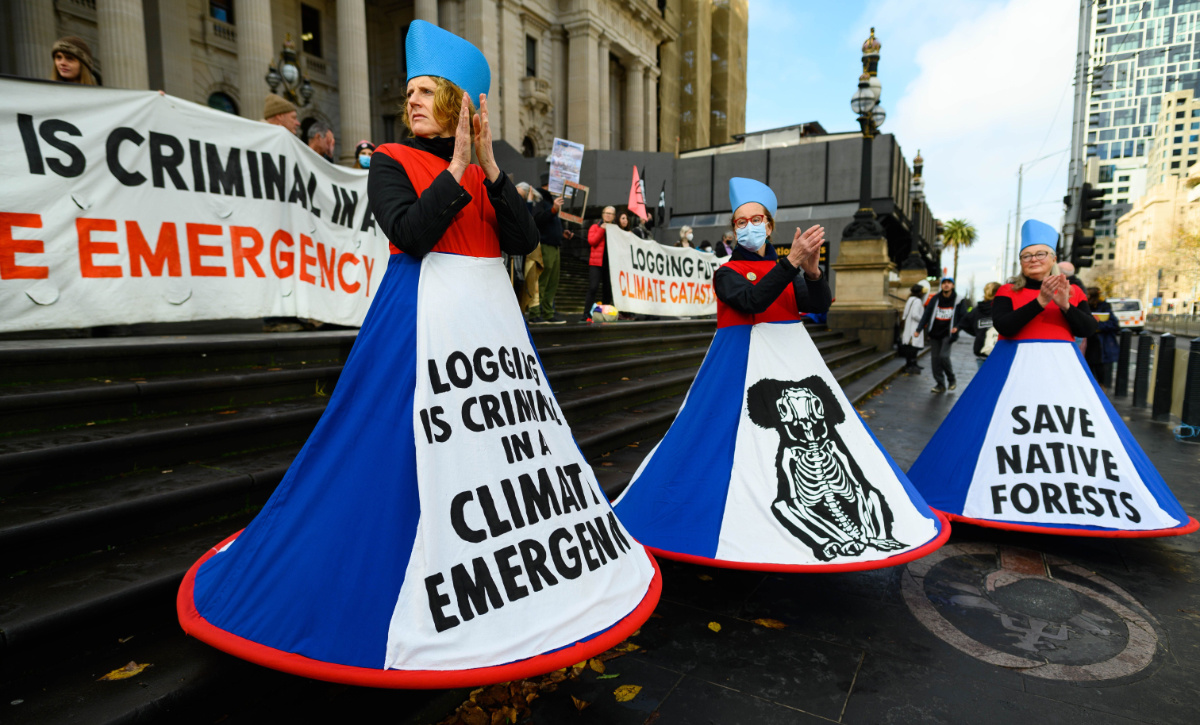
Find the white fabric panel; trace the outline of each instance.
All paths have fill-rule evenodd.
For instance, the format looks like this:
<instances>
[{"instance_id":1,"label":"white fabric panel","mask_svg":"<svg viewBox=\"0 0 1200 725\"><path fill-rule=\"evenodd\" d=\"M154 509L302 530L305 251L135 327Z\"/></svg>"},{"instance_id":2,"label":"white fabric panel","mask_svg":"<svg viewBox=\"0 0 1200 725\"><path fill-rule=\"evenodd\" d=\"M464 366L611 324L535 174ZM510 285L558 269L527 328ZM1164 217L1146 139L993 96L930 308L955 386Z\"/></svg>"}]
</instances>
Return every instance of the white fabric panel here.
<instances>
[{"instance_id":1,"label":"white fabric panel","mask_svg":"<svg viewBox=\"0 0 1200 725\"><path fill-rule=\"evenodd\" d=\"M1064 343L1021 343L996 404L964 504L963 516L1035 524L1075 524L1137 530L1173 527L1178 523L1164 512L1144 486L1073 347ZM1015 446L1019 467L1011 462ZM997 447L1007 452L1003 462Z\"/></svg>"},{"instance_id":2,"label":"white fabric panel","mask_svg":"<svg viewBox=\"0 0 1200 725\"><path fill-rule=\"evenodd\" d=\"M632 611L644 598L654 573L646 553L621 526L619 530L632 547L593 569L585 563L576 578L565 578L550 560L545 564L558 581L536 592L519 545L530 539L545 550L549 560L554 532L564 530L571 536L557 545L570 566L570 547L579 547L579 530L600 517L607 527L611 509L564 421L538 362L501 261L435 253L424 258L418 294L417 367L414 419L421 516L407 572L390 625L386 664L390 668L445 670L491 666L528 658L566 645L607 628ZM536 483L538 469L547 469L556 493L561 489L556 467L578 466L586 508L565 511L567 495L558 495L564 511L530 524L525 506L518 502L519 517L513 516L501 481L509 480L516 488L520 474L530 474ZM488 568L502 602L500 608L489 602L487 612L463 618L451 570L461 563L474 579L477 558ZM500 402L491 426L487 422L485 396L512 397L517 389L543 395L553 407L541 409L555 419L509 423L508 405ZM420 412L438 406L451 434L443 442L430 442ZM503 439L529 432L534 456L510 463ZM507 561L522 568L511 581L528 594L512 597L500 574L505 547L518 547ZM460 502L461 524L487 538L476 543L462 538L453 523L456 498ZM457 624L438 633L431 609L459 618ZM467 365L446 362L459 352L471 363L471 383L465 384ZM427 585L427 577L440 577L432 588L447 599L439 606ZM599 543L575 557L598 561ZM483 500L489 493L496 513L489 523ZM514 352L530 365L518 369L509 364ZM471 430L468 424L486 428L480 432Z\"/></svg>"},{"instance_id":3,"label":"white fabric panel","mask_svg":"<svg viewBox=\"0 0 1200 725\"><path fill-rule=\"evenodd\" d=\"M787 382L782 395L770 399L763 413L778 424L771 430L755 423L744 401L737 436L731 480L716 558L724 560L801 565L879 560L922 546L937 535L936 523L919 512L881 451L870 436L801 324L757 324L752 331L745 386L747 391L761 379ZM824 417L834 412L825 400L816 411L812 388L800 384L812 375L819 376L832 394L831 401L842 409L845 421L835 426L825 424ZM805 473L787 476L790 494L780 498L777 457L788 472L794 468ZM820 502L841 501L837 513ZM808 532L811 544L793 533L793 529ZM796 500L791 506L784 498Z\"/></svg>"}]
</instances>

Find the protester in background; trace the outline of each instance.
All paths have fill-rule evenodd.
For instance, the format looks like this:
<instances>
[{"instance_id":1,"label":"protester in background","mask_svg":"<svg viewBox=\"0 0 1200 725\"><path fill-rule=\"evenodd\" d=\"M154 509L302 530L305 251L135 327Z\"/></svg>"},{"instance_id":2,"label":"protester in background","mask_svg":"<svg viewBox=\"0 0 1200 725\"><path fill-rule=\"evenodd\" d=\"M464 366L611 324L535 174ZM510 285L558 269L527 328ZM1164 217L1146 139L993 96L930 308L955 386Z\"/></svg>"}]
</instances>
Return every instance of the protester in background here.
<instances>
[{"instance_id":1,"label":"protester in background","mask_svg":"<svg viewBox=\"0 0 1200 725\"><path fill-rule=\"evenodd\" d=\"M293 134L297 134L300 128L300 123L295 106L284 98L273 93L267 95L264 102L263 118L266 123L283 127Z\"/></svg>"},{"instance_id":2,"label":"protester in background","mask_svg":"<svg viewBox=\"0 0 1200 725\"><path fill-rule=\"evenodd\" d=\"M102 84L89 45L82 39L76 36L67 36L55 41L51 50L54 68L51 77L53 81L97 86Z\"/></svg>"},{"instance_id":3,"label":"protester in background","mask_svg":"<svg viewBox=\"0 0 1200 725\"><path fill-rule=\"evenodd\" d=\"M1074 264L1064 260L1057 265L1064 276L1065 275L1069 283L1080 288L1086 295L1086 288L1083 282L1076 274L1076 270Z\"/></svg>"},{"instance_id":4,"label":"protester in background","mask_svg":"<svg viewBox=\"0 0 1200 725\"><path fill-rule=\"evenodd\" d=\"M703 252L712 253L714 252L712 245L708 241L704 241L700 243L698 250Z\"/></svg>"},{"instance_id":5,"label":"protester in background","mask_svg":"<svg viewBox=\"0 0 1200 725\"><path fill-rule=\"evenodd\" d=\"M588 243L590 247L589 262L589 286L585 301L581 322L590 323L592 319L591 312L599 293L602 304L611 304L611 284L609 279L605 224L612 224L616 216L615 206L607 206L602 210L601 222L593 225L588 232Z\"/></svg>"},{"instance_id":6,"label":"protester in background","mask_svg":"<svg viewBox=\"0 0 1200 725\"><path fill-rule=\"evenodd\" d=\"M517 288L518 298L522 311L530 314L526 322L534 322L532 314L540 308L540 278L544 269L541 242L539 246L531 252L523 256L523 276L521 284ZM532 217L536 202L540 202L540 196L528 182L521 182L515 185L519 195L526 200L526 205Z\"/></svg>"},{"instance_id":7,"label":"protester in background","mask_svg":"<svg viewBox=\"0 0 1200 725\"><path fill-rule=\"evenodd\" d=\"M1112 311L1111 305L1106 301L1098 287L1087 288L1088 304L1098 327L1096 333L1087 338L1085 358L1094 379L1103 385L1103 381L1110 379L1109 372L1113 363L1117 362L1119 354L1118 337L1121 325Z\"/></svg>"},{"instance_id":8,"label":"protester in background","mask_svg":"<svg viewBox=\"0 0 1200 725\"><path fill-rule=\"evenodd\" d=\"M916 363L916 358L919 352L924 346L924 333L918 329L924 310L922 300L924 293L924 288L919 284L914 284L910 289L910 296L907 300L901 318L902 325L901 340L899 351L902 357L906 360L906 364L902 372L906 374L918 374L923 368Z\"/></svg>"},{"instance_id":9,"label":"protester in background","mask_svg":"<svg viewBox=\"0 0 1200 725\"><path fill-rule=\"evenodd\" d=\"M623 211L618 214L617 221L617 225L621 230L632 233L630 218L631 216L629 212Z\"/></svg>"},{"instance_id":10,"label":"protester in background","mask_svg":"<svg viewBox=\"0 0 1200 725\"><path fill-rule=\"evenodd\" d=\"M561 273L561 244L566 235L559 215L564 201L562 196L556 196L548 190L548 175L544 175L547 183L541 190L531 190L531 197L533 217L537 226L540 240L542 270L538 282L538 293L539 305L530 309L529 320L532 324L565 324L566 319L556 313L556 299Z\"/></svg>"},{"instance_id":11,"label":"protester in background","mask_svg":"<svg viewBox=\"0 0 1200 725\"><path fill-rule=\"evenodd\" d=\"M994 297L1001 285L997 282L991 282L984 286L983 300L970 309L963 319L962 330L974 336L973 351L976 357L977 364L982 364L989 354L998 336L994 330L991 317Z\"/></svg>"},{"instance_id":12,"label":"protester in background","mask_svg":"<svg viewBox=\"0 0 1200 725\"><path fill-rule=\"evenodd\" d=\"M722 258L730 256L734 250L736 242L733 232L727 230L722 236L721 240L716 244L713 251L717 257Z\"/></svg>"},{"instance_id":13,"label":"protester in background","mask_svg":"<svg viewBox=\"0 0 1200 725\"><path fill-rule=\"evenodd\" d=\"M651 238L650 234L643 225L641 219L635 214L629 212L630 228L631 232L640 239L647 240Z\"/></svg>"},{"instance_id":14,"label":"protester in background","mask_svg":"<svg viewBox=\"0 0 1200 725\"><path fill-rule=\"evenodd\" d=\"M305 140L309 148L328 161L333 162L332 152L333 140L332 132L327 125L320 121L316 121L308 127Z\"/></svg>"},{"instance_id":15,"label":"protester in background","mask_svg":"<svg viewBox=\"0 0 1200 725\"><path fill-rule=\"evenodd\" d=\"M362 140L356 145L355 152L356 162L359 168L365 169L369 169L370 163L370 159L376 147L368 141Z\"/></svg>"},{"instance_id":16,"label":"protester in background","mask_svg":"<svg viewBox=\"0 0 1200 725\"><path fill-rule=\"evenodd\" d=\"M958 301L953 278L946 277L941 280L941 291L926 303L924 312L917 331L913 333L914 340L919 332L925 332L931 348L932 372L936 384L930 391L934 393L944 393L947 389L952 390L956 389L956 379L950 357L950 348L959 330L957 317Z\"/></svg>"},{"instance_id":17,"label":"protester in background","mask_svg":"<svg viewBox=\"0 0 1200 725\"><path fill-rule=\"evenodd\" d=\"M694 236L692 227L685 225L680 230L679 235L679 239L675 245L676 247L693 248L693 243L692 243Z\"/></svg>"}]
</instances>

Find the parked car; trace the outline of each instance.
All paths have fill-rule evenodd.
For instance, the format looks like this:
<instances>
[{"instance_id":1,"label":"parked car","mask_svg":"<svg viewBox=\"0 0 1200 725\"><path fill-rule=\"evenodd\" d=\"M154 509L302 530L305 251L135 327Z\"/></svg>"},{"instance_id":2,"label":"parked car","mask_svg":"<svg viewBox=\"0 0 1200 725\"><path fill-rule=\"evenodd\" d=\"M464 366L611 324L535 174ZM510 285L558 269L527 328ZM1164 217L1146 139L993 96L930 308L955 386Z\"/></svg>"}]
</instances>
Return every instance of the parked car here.
<instances>
[{"instance_id":1,"label":"parked car","mask_svg":"<svg viewBox=\"0 0 1200 725\"><path fill-rule=\"evenodd\" d=\"M1140 299L1128 299L1111 298L1107 300L1117 318L1122 329L1129 328L1135 332L1142 332L1145 322L1145 313Z\"/></svg>"}]
</instances>

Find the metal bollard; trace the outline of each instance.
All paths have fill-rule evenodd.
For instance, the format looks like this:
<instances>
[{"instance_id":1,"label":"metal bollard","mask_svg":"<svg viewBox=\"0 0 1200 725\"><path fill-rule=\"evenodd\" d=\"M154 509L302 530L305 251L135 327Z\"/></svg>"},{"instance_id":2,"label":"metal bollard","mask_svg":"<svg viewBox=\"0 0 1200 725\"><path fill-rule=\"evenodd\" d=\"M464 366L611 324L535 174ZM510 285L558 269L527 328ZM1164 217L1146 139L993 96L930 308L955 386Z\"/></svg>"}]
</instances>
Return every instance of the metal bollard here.
<instances>
[{"instance_id":1,"label":"metal bollard","mask_svg":"<svg viewBox=\"0 0 1200 725\"><path fill-rule=\"evenodd\" d=\"M1120 333L1120 341L1119 356L1116 365L1116 380L1114 392L1114 396L1125 397L1129 391L1129 370L1132 342L1132 331L1124 328Z\"/></svg>"},{"instance_id":2,"label":"metal bollard","mask_svg":"<svg viewBox=\"0 0 1200 725\"><path fill-rule=\"evenodd\" d=\"M1143 332L1138 335L1137 353L1132 402L1134 407L1145 407L1147 403L1151 358L1153 343L1153 338L1149 333Z\"/></svg>"},{"instance_id":3,"label":"metal bollard","mask_svg":"<svg viewBox=\"0 0 1200 725\"><path fill-rule=\"evenodd\" d=\"M1191 340L1188 360L1186 384L1182 414L1183 423L1193 426L1200 426L1200 337Z\"/></svg>"},{"instance_id":4,"label":"metal bollard","mask_svg":"<svg viewBox=\"0 0 1200 725\"><path fill-rule=\"evenodd\" d=\"M1158 361L1155 379L1155 389L1152 410L1152 418L1156 420L1164 420L1169 418L1172 400L1174 375L1175 350L1176 338L1170 333L1165 333L1159 338Z\"/></svg>"}]
</instances>

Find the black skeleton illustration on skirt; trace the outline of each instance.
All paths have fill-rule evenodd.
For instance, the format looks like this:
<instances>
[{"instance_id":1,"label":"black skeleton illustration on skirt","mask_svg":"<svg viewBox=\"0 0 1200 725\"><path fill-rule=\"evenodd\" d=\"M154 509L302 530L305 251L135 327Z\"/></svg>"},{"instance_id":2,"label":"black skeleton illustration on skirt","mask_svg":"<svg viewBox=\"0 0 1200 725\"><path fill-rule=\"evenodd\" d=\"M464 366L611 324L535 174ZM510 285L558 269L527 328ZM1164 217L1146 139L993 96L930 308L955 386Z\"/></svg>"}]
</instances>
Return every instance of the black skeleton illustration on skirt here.
<instances>
[{"instance_id":1,"label":"black skeleton illustration on skirt","mask_svg":"<svg viewBox=\"0 0 1200 725\"><path fill-rule=\"evenodd\" d=\"M828 561L838 556L857 556L869 547L882 551L900 550L906 546L891 536L892 513L885 499L867 480L834 427L845 421L845 413L826 383L816 375L798 382L763 379L752 385L746 394L749 418L758 426L776 431L780 438L776 462L779 490L771 508L773 514L790 533L808 545L820 560Z\"/></svg>"}]
</instances>

